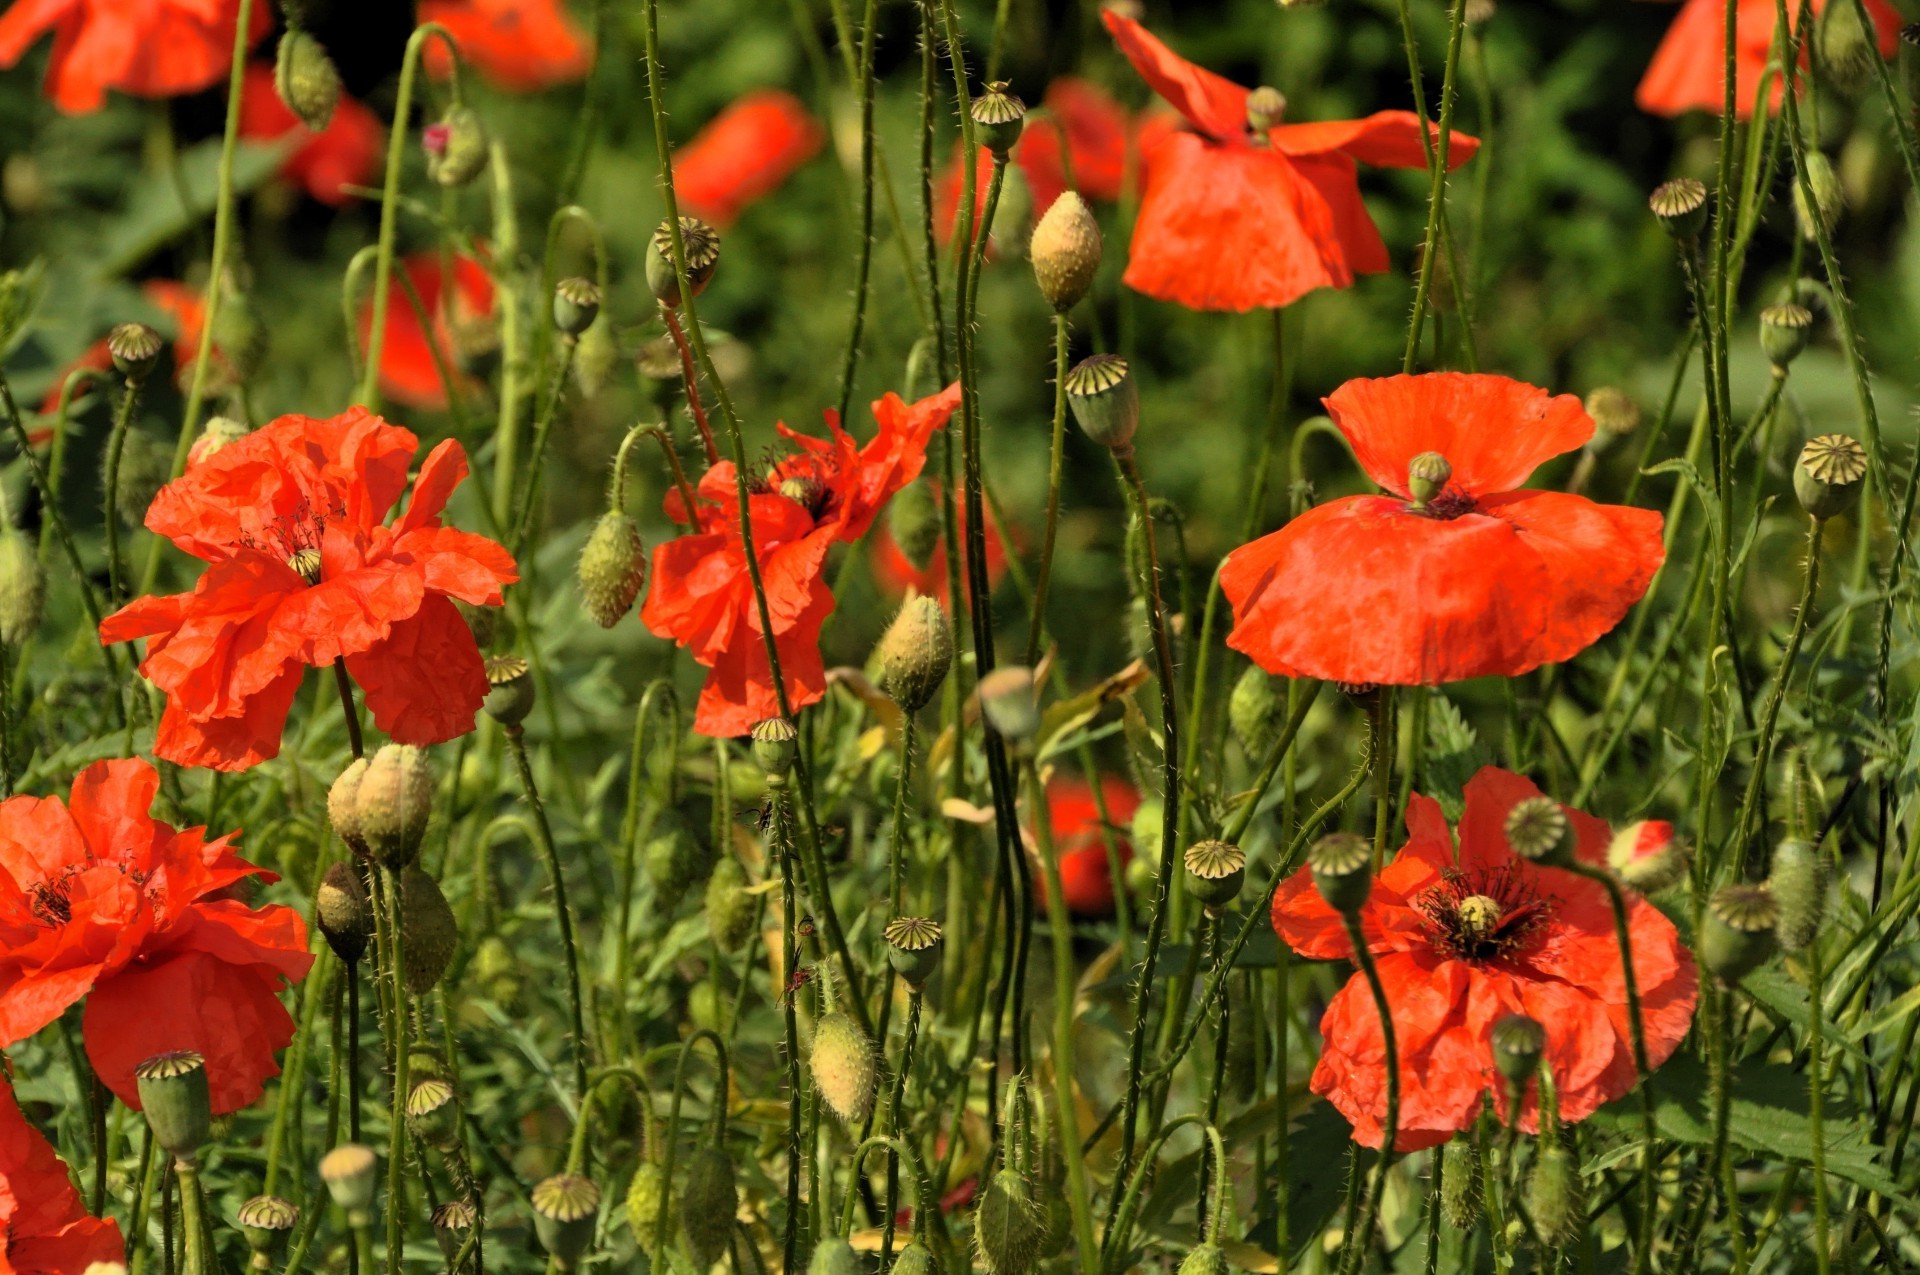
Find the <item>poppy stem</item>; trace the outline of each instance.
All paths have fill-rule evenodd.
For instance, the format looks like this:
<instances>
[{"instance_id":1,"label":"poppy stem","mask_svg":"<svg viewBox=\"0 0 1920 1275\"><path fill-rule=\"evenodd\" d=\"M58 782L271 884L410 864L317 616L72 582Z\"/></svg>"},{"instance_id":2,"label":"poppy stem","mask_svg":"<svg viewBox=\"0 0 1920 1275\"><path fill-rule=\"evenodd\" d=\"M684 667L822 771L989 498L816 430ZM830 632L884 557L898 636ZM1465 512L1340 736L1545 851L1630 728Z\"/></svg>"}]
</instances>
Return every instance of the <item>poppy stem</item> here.
<instances>
[{"instance_id":1,"label":"poppy stem","mask_svg":"<svg viewBox=\"0 0 1920 1275\"><path fill-rule=\"evenodd\" d=\"M1036 572L1025 661L1030 666L1037 664L1044 630L1052 561L1055 548L1063 474L1065 424L1067 412L1066 387L1069 357L1069 332L1067 316L1057 312L1054 317L1055 394L1051 436L1047 504L1041 552Z\"/></svg>"},{"instance_id":2,"label":"poppy stem","mask_svg":"<svg viewBox=\"0 0 1920 1275\"><path fill-rule=\"evenodd\" d=\"M571 336L563 336L561 354L544 405L538 415L531 454L528 459L526 478L508 545L510 551L518 560L530 530L538 500L544 462L552 425L565 395L565 385L577 352L578 340Z\"/></svg>"},{"instance_id":3,"label":"poppy stem","mask_svg":"<svg viewBox=\"0 0 1920 1275\"><path fill-rule=\"evenodd\" d=\"M1448 46L1441 90L1441 103L1437 137L1428 136L1423 93L1417 103L1430 172L1429 205L1403 363L1403 373L1410 374L1415 371L1420 341L1441 242L1446 200L1446 183L1454 110L1457 98L1456 82L1465 25L1466 0L1452 0ZM1403 31L1416 88L1420 85L1418 62L1407 0L1401 0Z\"/></svg>"},{"instance_id":4,"label":"poppy stem","mask_svg":"<svg viewBox=\"0 0 1920 1275\"><path fill-rule=\"evenodd\" d=\"M184 1156L175 1158L174 1169L179 1191L181 1224L184 1253L184 1275L207 1275L207 1269L197 1162L193 1157Z\"/></svg>"},{"instance_id":5,"label":"poppy stem","mask_svg":"<svg viewBox=\"0 0 1920 1275\"><path fill-rule=\"evenodd\" d=\"M117 607L123 595L124 573L120 550L121 523L119 493L121 468L126 436L139 402L142 378L127 377L124 382L123 394L113 420L107 446L103 479L103 521L108 582L107 605Z\"/></svg>"},{"instance_id":6,"label":"poppy stem","mask_svg":"<svg viewBox=\"0 0 1920 1275\"><path fill-rule=\"evenodd\" d=\"M783 1271L797 1271L800 1177L803 1155L801 1132L802 1089L797 1024L799 949L794 839L789 821L789 786L781 785L770 792L774 804L772 850L781 875L784 935L782 957L782 982L777 996L783 1010L788 1108L788 1136L783 1239Z\"/></svg>"},{"instance_id":7,"label":"poppy stem","mask_svg":"<svg viewBox=\"0 0 1920 1275\"><path fill-rule=\"evenodd\" d=\"M867 0L862 27L859 67L854 88L860 99L861 121L861 175L860 236L850 331L841 371L837 410L843 423L849 411L867 311L874 234L875 184L874 70L877 0Z\"/></svg>"},{"instance_id":8,"label":"poppy stem","mask_svg":"<svg viewBox=\"0 0 1920 1275\"><path fill-rule=\"evenodd\" d=\"M717 464L720 456L700 393L694 358L685 333L674 308L662 305L661 313L680 360L683 385L689 412L700 434L709 465Z\"/></svg>"},{"instance_id":9,"label":"poppy stem","mask_svg":"<svg viewBox=\"0 0 1920 1275\"><path fill-rule=\"evenodd\" d=\"M1789 637L1779 659L1762 711L1749 780L1732 831L1730 851L1738 857L1741 878L1745 877L1753 859L1751 835L1775 742L1778 714L1809 625L1820 574L1820 539L1826 520L1810 517L1801 593Z\"/></svg>"},{"instance_id":10,"label":"poppy stem","mask_svg":"<svg viewBox=\"0 0 1920 1275\"><path fill-rule=\"evenodd\" d=\"M923 995L919 988L910 986L908 1015L900 1054L894 1069L893 1083L888 1106L890 1131L897 1137L903 1126L903 1105L922 1013ZM899 1188L899 1156L890 1156L882 1224L881 1264L883 1269L891 1268ZM924 1215L930 1211L923 1207L916 1209L913 1228L916 1235L923 1234L930 1219ZM920 1176L916 1170L916 1187Z\"/></svg>"},{"instance_id":11,"label":"poppy stem","mask_svg":"<svg viewBox=\"0 0 1920 1275\"><path fill-rule=\"evenodd\" d=\"M1396 1034L1387 997L1357 911L1341 913L1354 958L1370 988L1382 1033L1387 1081L1387 1106L1382 1143L1358 1229L1350 1213L1342 1248L1341 1271L1359 1272L1372 1239L1397 1141L1401 1095L1400 1065Z\"/></svg>"},{"instance_id":12,"label":"poppy stem","mask_svg":"<svg viewBox=\"0 0 1920 1275\"><path fill-rule=\"evenodd\" d=\"M587 1091L587 1039L584 1023L579 962L572 915L566 891L563 868L525 746L523 729L516 724L503 729L527 801L534 814L533 824L554 893L556 918L567 970L575 1096L583 1104Z\"/></svg>"},{"instance_id":13,"label":"poppy stem","mask_svg":"<svg viewBox=\"0 0 1920 1275\"><path fill-rule=\"evenodd\" d=\"M364 744L358 712L355 704L351 679L342 656L336 658L332 666L337 690L341 701L348 739L353 759L358 760L364 756Z\"/></svg>"},{"instance_id":14,"label":"poppy stem","mask_svg":"<svg viewBox=\"0 0 1920 1275\"><path fill-rule=\"evenodd\" d=\"M1826 1148L1823 1128L1826 1076L1822 966L1818 934L1805 948L1809 992L1808 1069L1808 1125L1812 1146L1811 1154L1814 1198L1814 1252L1818 1275L1828 1275L1831 1261L1829 1204L1826 1169ZM1738 1246L1738 1223L1733 1219L1734 1235Z\"/></svg>"},{"instance_id":15,"label":"poppy stem","mask_svg":"<svg viewBox=\"0 0 1920 1275\"><path fill-rule=\"evenodd\" d=\"M408 1005L404 957L402 878L398 872L386 871L392 1011L388 1021L393 1082L387 1171L386 1240L387 1275L401 1275L404 1230L402 1218L406 1210L403 1184L406 1155L407 1122L403 1114L410 1093L411 1017ZM373 1272L371 1226L362 1221L354 1226L361 1255L361 1275Z\"/></svg>"},{"instance_id":16,"label":"poppy stem","mask_svg":"<svg viewBox=\"0 0 1920 1275\"><path fill-rule=\"evenodd\" d=\"M1391 817L1393 756L1395 744L1391 729L1393 696L1391 688L1382 686L1375 688L1368 710L1368 760L1374 784L1373 869L1376 875L1382 870Z\"/></svg>"}]
</instances>

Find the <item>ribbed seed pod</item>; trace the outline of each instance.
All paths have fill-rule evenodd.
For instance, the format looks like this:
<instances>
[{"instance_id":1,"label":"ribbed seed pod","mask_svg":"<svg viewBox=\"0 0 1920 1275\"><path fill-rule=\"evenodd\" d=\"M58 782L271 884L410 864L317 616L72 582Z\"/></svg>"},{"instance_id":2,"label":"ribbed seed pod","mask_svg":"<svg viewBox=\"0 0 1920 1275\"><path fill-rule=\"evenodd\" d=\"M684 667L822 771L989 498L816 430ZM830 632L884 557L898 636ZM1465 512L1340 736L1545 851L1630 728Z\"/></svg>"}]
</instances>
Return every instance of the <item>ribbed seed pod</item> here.
<instances>
[{"instance_id":1,"label":"ribbed seed pod","mask_svg":"<svg viewBox=\"0 0 1920 1275\"><path fill-rule=\"evenodd\" d=\"M246 1200L236 1212L236 1220L241 1227L251 1254L249 1266L251 1270L264 1271L273 1269L275 1255L283 1248L292 1229L299 1221L300 1209L291 1202L279 1196L259 1195Z\"/></svg>"},{"instance_id":2,"label":"ribbed seed pod","mask_svg":"<svg viewBox=\"0 0 1920 1275\"><path fill-rule=\"evenodd\" d=\"M1771 890L1765 885L1740 883L1720 887L1709 898L1697 953L1704 968L1727 986L1734 986L1773 955L1777 944L1775 929L1778 919L1778 906Z\"/></svg>"},{"instance_id":3,"label":"ribbed seed pod","mask_svg":"<svg viewBox=\"0 0 1920 1275\"><path fill-rule=\"evenodd\" d=\"M408 867L400 877L402 956L403 974L407 988L413 995L424 995L437 985L451 963L458 940L457 921L435 879L416 867Z\"/></svg>"},{"instance_id":4,"label":"ribbed seed pod","mask_svg":"<svg viewBox=\"0 0 1920 1275\"><path fill-rule=\"evenodd\" d=\"M836 1011L823 1016L816 1025L809 1063L814 1085L831 1110L847 1125L858 1127L872 1110L877 1078L877 1066L872 1041L847 1014Z\"/></svg>"},{"instance_id":5,"label":"ribbed seed pod","mask_svg":"<svg viewBox=\"0 0 1920 1275\"><path fill-rule=\"evenodd\" d=\"M133 1068L139 1100L156 1144L177 1159L191 1161L208 1138L212 1123L210 1091L204 1056L190 1051L174 1051L150 1057Z\"/></svg>"},{"instance_id":6,"label":"ribbed seed pod","mask_svg":"<svg viewBox=\"0 0 1920 1275\"><path fill-rule=\"evenodd\" d=\"M683 1180L680 1211L683 1236L699 1267L704 1268L713 1264L724 1252L733 1229L738 1202L735 1168L725 1151L717 1147L706 1147L695 1152Z\"/></svg>"},{"instance_id":7,"label":"ribbed seed pod","mask_svg":"<svg viewBox=\"0 0 1920 1275\"><path fill-rule=\"evenodd\" d=\"M543 1247L562 1270L574 1267L591 1247L602 1192L592 1180L579 1175L562 1173L546 1179L535 1185L530 1194L536 1233Z\"/></svg>"},{"instance_id":8,"label":"ribbed seed pod","mask_svg":"<svg viewBox=\"0 0 1920 1275\"><path fill-rule=\"evenodd\" d=\"M577 566L577 578L586 611L600 627L610 629L631 611L645 583L647 566L643 543L636 522L623 512L610 511L600 516L584 545Z\"/></svg>"}]
</instances>

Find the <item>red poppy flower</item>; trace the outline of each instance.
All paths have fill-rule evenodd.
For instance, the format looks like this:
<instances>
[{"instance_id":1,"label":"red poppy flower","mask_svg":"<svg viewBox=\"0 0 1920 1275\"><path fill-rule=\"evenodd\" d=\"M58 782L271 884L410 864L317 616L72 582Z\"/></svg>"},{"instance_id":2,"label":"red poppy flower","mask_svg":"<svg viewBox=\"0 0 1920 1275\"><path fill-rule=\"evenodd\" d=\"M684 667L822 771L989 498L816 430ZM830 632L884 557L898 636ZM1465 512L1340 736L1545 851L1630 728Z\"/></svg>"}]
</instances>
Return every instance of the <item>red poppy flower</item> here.
<instances>
[{"instance_id":1,"label":"red poppy flower","mask_svg":"<svg viewBox=\"0 0 1920 1275\"><path fill-rule=\"evenodd\" d=\"M859 540L891 495L919 476L932 432L943 427L961 401L957 384L908 406L893 393L872 405L879 433L862 449L840 427L836 412L825 414L831 439L814 438L777 426L799 449L753 481L749 515L789 703L795 711L824 697L826 682L817 637L836 600L821 578L830 546ZM640 616L650 630L687 648L697 663L711 670L697 706L694 730L709 737L737 737L780 711L738 522L734 467L725 460L710 467L697 488L695 510L688 511L676 490L665 501L667 515L694 531L655 547L652 586Z\"/></svg>"},{"instance_id":2,"label":"red poppy flower","mask_svg":"<svg viewBox=\"0 0 1920 1275\"><path fill-rule=\"evenodd\" d=\"M286 415L199 460L158 494L147 515L146 527L211 565L191 593L138 599L101 623L105 643L151 637L142 672L168 696L154 751L179 764L240 771L276 755L287 715L306 668L343 659L378 727L400 743L431 744L468 732L488 688L473 632L452 602L501 606L501 587L518 579L511 555L489 539L440 525L440 514L468 467L458 441L440 442L422 464L406 512L388 526L384 520L404 491L417 438L357 407L331 420Z\"/></svg>"},{"instance_id":3,"label":"red poppy flower","mask_svg":"<svg viewBox=\"0 0 1920 1275\"><path fill-rule=\"evenodd\" d=\"M1516 490L1540 462L1584 445L1596 428L1579 400L1492 375L1436 373L1350 381L1323 401L1366 474L1391 494L1342 498L1313 508L1270 535L1233 551L1222 569L1222 585L1236 616L1227 643L1272 673L1356 683L1433 684L1483 676L1511 676L1572 657L1610 630L1645 592L1664 557L1658 512L1598 504L1569 494ZM1409 497L1409 463L1424 453L1439 453L1452 465L1450 482L1422 508Z\"/></svg>"},{"instance_id":4,"label":"red poppy flower","mask_svg":"<svg viewBox=\"0 0 1920 1275\"><path fill-rule=\"evenodd\" d=\"M282 176L305 189L315 200L338 207L354 199L342 187L370 185L380 171L384 156L385 130L378 117L363 103L344 95L339 99L328 127L317 135L306 128L280 98L274 86L274 73L270 67L250 64L245 74L239 129L242 138L262 142L290 141L292 146L280 169Z\"/></svg>"},{"instance_id":5,"label":"red poppy flower","mask_svg":"<svg viewBox=\"0 0 1920 1275\"><path fill-rule=\"evenodd\" d=\"M516 92L532 92L585 78L594 63L592 41L569 17L564 0L420 0L416 13L419 23L438 23L452 34L462 57L499 88ZM431 74L444 78L451 71L445 48L437 41L429 41L424 55Z\"/></svg>"},{"instance_id":6,"label":"red poppy flower","mask_svg":"<svg viewBox=\"0 0 1920 1275\"><path fill-rule=\"evenodd\" d=\"M205 318L204 296L199 290L174 281L150 280L141 285L143 297L173 323L175 372L183 372L191 368L196 358ZM64 369L40 404L39 411L43 416L57 412L60 393L66 380L75 370L88 369L104 372L112 370L113 363L106 339L102 337ZM40 434L51 437L51 429L30 434L30 441L36 445L41 441ZM83 386L74 401L84 397L90 387ZM220 350L216 346L213 352L215 364L219 365Z\"/></svg>"},{"instance_id":7,"label":"red poppy flower","mask_svg":"<svg viewBox=\"0 0 1920 1275\"><path fill-rule=\"evenodd\" d=\"M0 804L0 1047L26 1039L84 997L83 1033L89 1058L104 1084L125 1104L140 1109L134 1067L159 1053L189 1049L205 1057L214 1114L236 1111L259 1099L265 1080L279 1072L273 1054L291 1041L295 1025L277 995L282 986L301 980L311 963L305 926L297 912L281 904L255 909L225 895L229 886L255 875L270 884L277 877L235 856L230 836L207 842L204 828L177 830L148 814L159 784L156 770L141 759L94 762L74 780L69 801L18 796Z\"/></svg>"},{"instance_id":8,"label":"red poppy flower","mask_svg":"<svg viewBox=\"0 0 1920 1275\"><path fill-rule=\"evenodd\" d=\"M1179 110L1194 131L1173 133L1147 153L1146 185L1123 282L1149 296L1199 310L1241 311L1284 306L1317 287L1348 287L1357 275L1388 269L1386 249L1359 196L1356 163L1413 168L1426 167L1420 120L1408 111L1382 111L1361 120L1284 125L1251 132L1247 110L1248 90L1180 58L1137 23L1108 8L1102 17L1121 50L1156 91ZM1449 166L1458 166L1474 155L1478 139L1455 132L1449 151Z\"/></svg>"},{"instance_id":9,"label":"red poppy flower","mask_svg":"<svg viewBox=\"0 0 1920 1275\"><path fill-rule=\"evenodd\" d=\"M1673 118L1696 109L1719 114L1724 106L1725 72L1725 0L1688 0L1665 36L1636 91L1636 105L1650 113ZM1775 0L1738 0L1735 31L1735 98L1737 118L1750 119L1768 61L1778 19ZM1901 16L1883 0L1864 0L1874 25L1881 56L1890 59L1897 51ZM1770 110L1778 110L1783 86L1776 80L1770 88ZM1789 0L1790 15L1797 23L1804 0ZM1816 16L1829 0L1810 0Z\"/></svg>"},{"instance_id":10,"label":"red poppy flower","mask_svg":"<svg viewBox=\"0 0 1920 1275\"><path fill-rule=\"evenodd\" d=\"M747 206L777 189L793 172L819 152L825 140L824 131L794 95L775 89L753 90L732 103L675 153L673 161L675 190L682 212L701 217L719 229L726 229Z\"/></svg>"},{"instance_id":11,"label":"red poppy flower","mask_svg":"<svg viewBox=\"0 0 1920 1275\"><path fill-rule=\"evenodd\" d=\"M946 542L944 534L937 538L925 569L916 567L896 542L889 527L883 524L876 529L870 541L870 560L877 584L889 598L901 598L910 593L933 597L945 604L949 596L946 562ZM1006 543L989 517L989 532L986 543L986 562L990 587L998 584L1006 571L1008 555ZM964 504L956 502L956 522L964 550L967 521ZM965 589L965 562L962 558L962 582ZM936 500L939 484L934 484Z\"/></svg>"},{"instance_id":12,"label":"red poppy flower","mask_svg":"<svg viewBox=\"0 0 1920 1275\"><path fill-rule=\"evenodd\" d=\"M1078 777L1061 775L1047 784L1047 801L1055 853L1059 858L1063 898L1069 912L1080 917L1103 918L1114 914L1116 887L1106 846L1106 836L1091 786ZM1114 825L1127 825L1140 805L1140 796L1133 786L1117 776L1104 775L1099 778L1107 816ZM1131 845L1124 836L1117 836L1116 846L1122 868L1131 860ZM1048 881L1044 872L1036 874L1036 898L1045 907Z\"/></svg>"},{"instance_id":13,"label":"red poppy flower","mask_svg":"<svg viewBox=\"0 0 1920 1275\"><path fill-rule=\"evenodd\" d=\"M1471 1124L1490 1089L1504 1109L1504 1083L1493 1069L1488 1034L1508 1014L1526 1014L1547 1028L1544 1064L1551 1067L1563 1120L1575 1122L1633 1089L1636 1077L1622 968L1608 896L1599 884L1563 870L1537 867L1513 855L1503 829L1513 805L1540 792L1526 778L1488 766L1467 783L1457 851L1438 803L1414 794L1407 811L1408 842L1376 878L1361 918L1395 1028L1402 1094L1397 1149L1404 1152L1437 1145ZM1384 1040L1368 983L1358 972L1329 1004L1320 1026L1325 1046L1310 1083L1353 1123L1355 1140L1375 1148L1383 1142L1387 1093ZM1642 898L1630 896L1629 935L1650 1066L1662 1066L1687 1034L1697 995L1697 972L1672 923ZM1273 901L1273 922L1281 940L1310 960L1352 959L1341 917L1323 901L1304 868L1282 884ZM1577 856L1590 864L1603 865L1611 834L1605 822L1563 806L1577 839ZM1530 1092L1520 1114L1523 1130L1537 1130L1537 1097Z\"/></svg>"},{"instance_id":14,"label":"red poppy flower","mask_svg":"<svg viewBox=\"0 0 1920 1275\"><path fill-rule=\"evenodd\" d=\"M163 98L201 91L223 81L231 67L239 0L17 0L0 19L0 68L11 69L41 36L51 31L54 41L44 88L47 96L65 113L87 113L103 107L108 89L143 97ZM250 40L259 40L272 24L271 5L255 3L250 20Z\"/></svg>"},{"instance_id":15,"label":"red poppy flower","mask_svg":"<svg viewBox=\"0 0 1920 1275\"><path fill-rule=\"evenodd\" d=\"M51 1143L24 1117L10 1085L0 1079L0 1275L77 1275L96 1263L123 1263L124 1245L116 1222L90 1216Z\"/></svg>"},{"instance_id":16,"label":"red poppy flower","mask_svg":"<svg viewBox=\"0 0 1920 1275\"><path fill-rule=\"evenodd\" d=\"M447 405L446 390L435 355L436 350L451 374L459 375L453 332L465 325L483 322L494 313L494 287L484 264L461 254L452 258L452 290L449 296L440 252L424 252L408 256L399 264L419 296L422 310L431 317L431 334L423 325L404 289L390 290L379 367L380 393L398 404L422 410L443 410ZM362 303L359 318L359 341L364 350L371 338L373 303L370 295Z\"/></svg>"}]
</instances>

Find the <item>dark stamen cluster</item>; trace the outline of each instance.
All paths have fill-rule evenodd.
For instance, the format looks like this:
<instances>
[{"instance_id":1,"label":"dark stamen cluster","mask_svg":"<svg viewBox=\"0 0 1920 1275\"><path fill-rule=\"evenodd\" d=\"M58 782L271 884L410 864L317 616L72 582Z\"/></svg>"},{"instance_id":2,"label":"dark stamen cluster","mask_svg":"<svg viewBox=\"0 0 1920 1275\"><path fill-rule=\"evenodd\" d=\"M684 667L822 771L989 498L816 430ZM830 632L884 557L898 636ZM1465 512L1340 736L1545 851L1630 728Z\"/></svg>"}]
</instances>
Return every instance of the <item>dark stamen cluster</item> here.
<instances>
[{"instance_id":1,"label":"dark stamen cluster","mask_svg":"<svg viewBox=\"0 0 1920 1275\"><path fill-rule=\"evenodd\" d=\"M1472 495L1456 487L1448 487L1430 500L1422 507L1409 506L1410 510L1426 517L1444 521L1453 520L1475 511L1476 503Z\"/></svg>"},{"instance_id":2,"label":"dark stamen cluster","mask_svg":"<svg viewBox=\"0 0 1920 1275\"><path fill-rule=\"evenodd\" d=\"M1425 922L1431 940L1440 951L1462 960L1485 961L1510 955L1523 948L1551 915L1554 900L1537 892L1529 874L1516 863L1490 870L1462 871L1454 868L1444 872L1441 881L1417 896L1411 904Z\"/></svg>"}]
</instances>

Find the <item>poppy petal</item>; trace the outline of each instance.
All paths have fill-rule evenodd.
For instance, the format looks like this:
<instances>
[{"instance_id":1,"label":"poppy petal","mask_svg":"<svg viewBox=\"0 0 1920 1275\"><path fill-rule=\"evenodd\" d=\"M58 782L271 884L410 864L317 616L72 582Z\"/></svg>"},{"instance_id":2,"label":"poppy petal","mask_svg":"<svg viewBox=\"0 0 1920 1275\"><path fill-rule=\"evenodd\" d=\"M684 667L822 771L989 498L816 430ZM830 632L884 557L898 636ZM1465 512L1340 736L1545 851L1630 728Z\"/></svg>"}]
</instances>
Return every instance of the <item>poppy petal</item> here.
<instances>
[{"instance_id":1,"label":"poppy petal","mask_svg":"<svg viewBox=\"0 0 1920 1275\"><path fill-rule=\"evenodd\" d=\"M1436 452L1447 458L1453 472L1450 486L1477 498L1521 488L1539 464L1584 445L1593 436L1595 425L1576 395L1553 396L1533 386L1494 374L1433 373L1349 380L1323 401L1352 448L1358 464L1378 486L1405 497L1408 466L1417 455Z\"/></svg>"},{"instance_id":2,"label":"poppy petal","mask_svg":"<svg viewBox=\"0 0 1920 1275\"><path fill-rule=\"evenodd\" d=\"M818 154L825 141L824 130L792 93L763 88L744 95L721 112L673 156L675 194L683 212L702 217L717 228L726 229L748 205L778 189L794 171Z\"/></svg>"},{"instance_id":3,"label":"poppy petal","mask_svg":"<svg viewBox=\"0 0 1920 1275\"><path fill-rule=\"evenodd\" d=\"M470 627L453 602L437 594L427 594L414 616L394 624L386 637L363 652L346 655L347 669L359 687L377 728L399 743L424 745L442 742L470 732L488 689L484 663Z\"/></svg>"},{"instance_id":4,"label":"poppy petal","mask_svg":"<svg viewBox=\"0 0 1920 1275\"><path fill-rule=\"evenodd\" d=\"M1190 122L1217 140L1226 141L1244 136L1247 124L1246 103L1248 90L1178 56L1137 22L1108 7L1100 15L1117 46L1154 91L1180 111Z\"/></svg>"}]
</instances>

